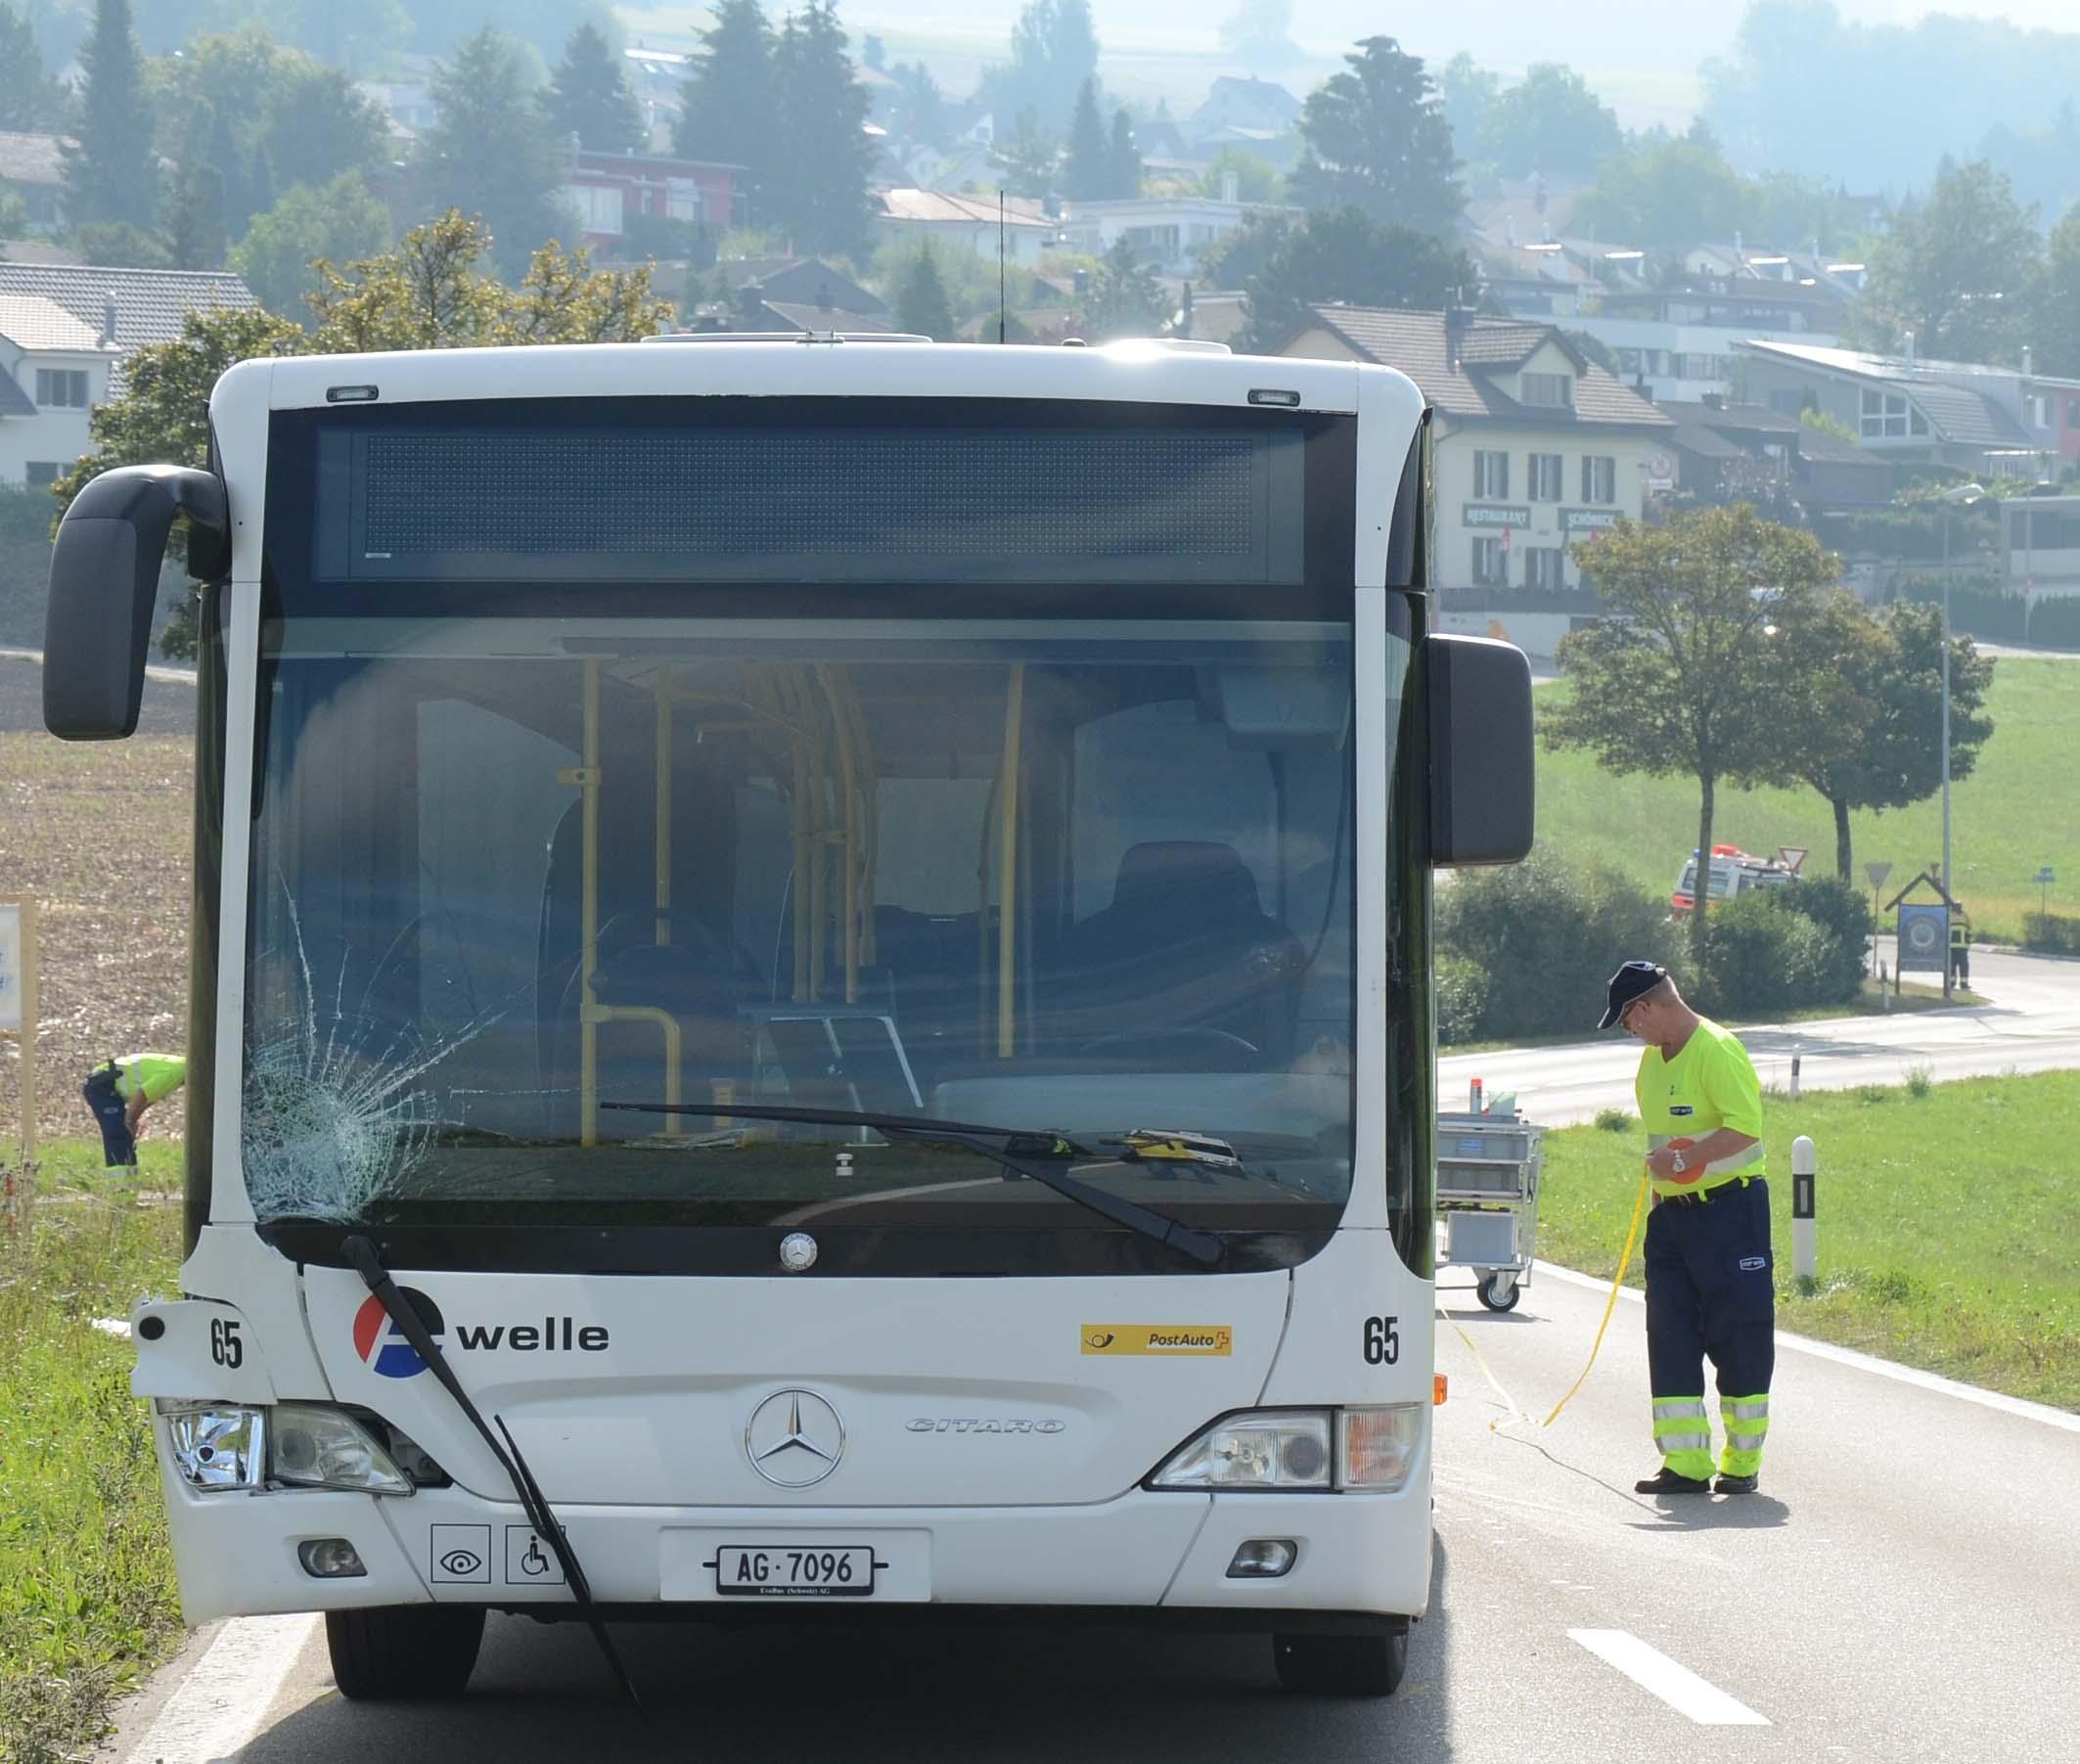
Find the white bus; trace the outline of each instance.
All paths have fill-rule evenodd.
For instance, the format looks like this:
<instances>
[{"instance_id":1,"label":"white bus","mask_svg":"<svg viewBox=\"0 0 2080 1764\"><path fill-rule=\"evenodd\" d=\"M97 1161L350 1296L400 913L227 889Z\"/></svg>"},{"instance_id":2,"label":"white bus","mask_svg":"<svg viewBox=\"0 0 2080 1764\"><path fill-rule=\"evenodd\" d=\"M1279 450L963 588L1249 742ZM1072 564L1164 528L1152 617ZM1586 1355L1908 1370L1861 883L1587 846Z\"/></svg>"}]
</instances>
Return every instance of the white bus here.
<instances>
[{"instance_id":1,"label":"white bus","mask_svg":"<svg viewBox=\"0 0 2080 1764\"><path fill-rule=\"evenodd\" d=\"M129 734L169 524L185 515L202 632L184 1258L179 1291L132 1314L187 1616L324 1610L339 1686L351 1698L452 1696L469 1680L488 1610L588 1620L611 1663L615 1618L910 1606L1263 1632L1289 1687L1390 1693L1431 1581L1433 1042L1428 918L1432 865L1514 861L1530 842L1529 669L1508 645L1435 635L1424 582L1425 459L1421 395L1391 371L1166 347L985 348L830 339L539 348L248 361L214 388L209 469L121 468L94 479L65 517L52 567L45 720L72 740Z\"/></svg>"}]
</instances>

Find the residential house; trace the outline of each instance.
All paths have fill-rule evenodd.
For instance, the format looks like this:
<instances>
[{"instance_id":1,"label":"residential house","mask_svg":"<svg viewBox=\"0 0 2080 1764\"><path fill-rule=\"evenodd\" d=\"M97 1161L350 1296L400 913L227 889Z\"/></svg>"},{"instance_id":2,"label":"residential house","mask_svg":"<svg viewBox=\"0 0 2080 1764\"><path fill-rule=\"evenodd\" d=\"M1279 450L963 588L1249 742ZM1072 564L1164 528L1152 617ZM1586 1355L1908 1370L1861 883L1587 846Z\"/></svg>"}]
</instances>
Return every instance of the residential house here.
<instances>
[{"instance_id":1,"label":"residential house","mask_svg":"<svg viewBox=\"0 0 2080 1764\"><path fill-rule=\"evenodd\" d=\"M811 305L784 301L751 299L743 304L733 328L755 333L781 333L821 336L839 335L867 338L894 334L897 329L886 314L867 314L837 307Z\"/></svg>"},{"instance_id":2,"label":"residential house","mask_svg":"<svg viewBox=\"0 0 2080 1764\"><path fill-rule=\"evenodd\" d=\"M54 234L64 230L66 190L60 137L48 134L0 131L0 187L6 187L21 199L26 208L29 226L35 231Z\"/></svg>"},{"instance_id":3,"label":"residential house","mask_svg":"<svg viewBox=\"0 0 2080 1764\"><path fill-rule=\"evenodd\" d=\"M653 148L667 146L682 106L685 85L694 58L687 53L651 49L640 42L623 51L624 74L641 111Z\"/></svg>"},{"instance_id":4,"label":"residential house","mask_svg":"<svg viewBox=\"0 0 2080 1764\"><path fill-rule=\"evenodd\" d=\"M1596 602L1568 549L1623 517L1638 520L1643 512L1650 461L1668 448L1675 426L1669 417L1582 355L1552 326L1477 315L1321 305L1279 352L1298 357L1381 363L1409 375L1431 407L1434 514L1430 572L1447 629L1485 631L1504 616L1512 638L1532 653L1549 655L1575 621L1596 611Z\"/></svg>"},{"instance_id":5,"label":"residential house","mask_svg":"<svg viewBox=\"0 0 2080 1764\"><path fill-rule=\"evenodd\" d=\"M1672 482L1658 481L1654 462L1650 462L1649 488L1670 488L1708 501L1752 500L1764 505L1792 500L1813 514L1887 506L1895 488L1891 464L1800 420L1768 407L1708 394L1699 401L1658 400L1658 407L1676 423L1668 445L1676 468Z\"/></svg>"},{"instance_id":6,"label":"residential house","mask_svg":"<svg viewBox=\"0 0 2080 1764\"><path fill-rule=\"evenodd\" d=\"M2080 596L2080 494L2020 497L2004 502L2001 510L2004 570L2010 588L2034 596Z\"/></svg>"},{"instance_id":7,"label":"residential house","mask_svg":"<svg viewBox=\"0 0 2080 1764\"><path fill-rule=\"evenodd\" d=\"M655 155L619 154L577 149L569 158L565 195L579 215L583 242L604 259L644 254L644 220L678 221L718 233L733 225L737 202L733 180L742 167L722 162L694 161Z\"/></svg>"},{"instance_id":8,"label":"residential house","mask_svg":"<svg viewBox=\"0 0 2080 1764\"><path fill-rule=\"evenodd\" d=\"M1070 249L1101 257L1123 240L1132 248L1138 260L1170 277L1197 275L1201 252L1260 211L1275 211L1273 205L1236 201L1234 173L1226 176L1223 199L1155 196L1067 204L1063 223L1063 240Z\"/></svg>"},{"instance_id":9,"label":"residential house","mask_svg":"<svg viewBox=\"0 0 2080 1764\"><path fill-rule=\"evenodd\" d=\"M816 257L736 258L717 265L732 294L747 300L769 300L865 315L885 316L889 309L886 300L846 274Z\"/></svg>"},{"instance_id":10,"label":"residential house","mask_svg":"<svg viewBox=\"0 0 2080 1764\"><path fill-rule=\"evenodd\" d=\"M969 250L994 262L1002 251L1011 263L1037 269L1043 250L1056 242L1058 226L1034 200L1018 198L999 198L951 194L940 191L899 188L875 192L870 228L876 240L912 244L926 240L942 249Z\"/></svg>"},{"instance_id":11,"label":"residential house","mask_svg":"<svg viewBox=\"0 0 2080 1764\"><path fill-rule=\"evenodd\" d=\"M89 447L87 414L121 391L123 358L139 345L174 340L189 310L253 306L256 302L239 276L221 272L190 272L0 260L0 482L49 483Z\"/></svg>"},{"instance_id":12,"label":"residential house","mask_svg":"<svg viewBox=\"0 0 2080 1764\"><path fill-rule=\"evenodd\" d=\"M1831 347L1848 303L1836 288L1745 278L1692 278L1654 290L1602 292L1584 303L1575 325L1614 353L1622 380L1656 400L1697 401L1708 394L1724 396L1731 392L1735 343L1749 339L1805 341Z\"/></svg>"},{"instance_id":13,"label":"residential house","mask_svg":"<svg viewBox=\"0 0 2080 1764\"><path fill-rule=\"evenodd\" d=\"M1302 102L1281 85L1255 77L1216 77L1205 99L1177 129L1187 156L1206 159L1230 145L1263 159L1282 170L1289 169L1298 157L1297 123L1303 109ZM1153 150L1151 142L1143 141L1145 150Z\"/></svg>"},{"instance_id":14,"label":"residential house","mask_svg":"<svg viewBox=\"0 0 2080 1764\"><path fill-rule=\"evenodd\" d=\"M2026 363L2019 369L1872 353L1785 340L1750 340L1735 344L1748 398L1791 416L1808 407L1831 415L1856 432L1863 448L1896 463L1944 466L1978 475L2051 476L2080 462L2080 380L2034 374Z\"/></svg>"}]
</instances>

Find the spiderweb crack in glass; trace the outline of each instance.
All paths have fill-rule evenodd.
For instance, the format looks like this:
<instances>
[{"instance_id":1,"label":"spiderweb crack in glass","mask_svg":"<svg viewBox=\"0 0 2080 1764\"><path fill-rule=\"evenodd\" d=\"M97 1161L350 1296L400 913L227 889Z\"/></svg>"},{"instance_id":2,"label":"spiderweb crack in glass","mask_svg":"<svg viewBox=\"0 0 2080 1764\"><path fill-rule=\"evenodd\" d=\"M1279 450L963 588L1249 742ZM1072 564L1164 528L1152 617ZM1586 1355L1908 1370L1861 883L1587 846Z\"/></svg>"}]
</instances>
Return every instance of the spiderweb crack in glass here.
<instances>
[{"instance_id":1,"label":"spiderweb crack in glass","mask_svg":"<svg viewBox=\"0 0 2080 1764\"><path fill-rule=\"evenodd\" d=\"M656 553L820 555L882 551L929 556L1107 558L1151 555L1248 559L1259 543L1255 465L1263 444L1251 438L1202 435L970 434L943 432L873 435L766 434L379 433L366 437L364 549L369 555Z\"/></svg>"},{"instance_id":2,"label":"spiderweb crack in glass","mask_svg":"<svg viewBox=\"0 0 2080 1764\"><path fill-rule=\"evenodd\" d=\"M387 1032L360 1013L344 1010L347 958L343 954L330 1013L322 1018L294 900L285 889L301 994L255 1013L256 1018L294 1025L290 1033L257 1043L249 1051L243 1097L242 1153L249 1194L258 1217L359 1218L372 1201L396 1191L425 1155L439 1114L434 1096L418 1085L426 1074L489 1025L476 1020L430 1044L408 1030Z\"/></svg>"}]
</instances>

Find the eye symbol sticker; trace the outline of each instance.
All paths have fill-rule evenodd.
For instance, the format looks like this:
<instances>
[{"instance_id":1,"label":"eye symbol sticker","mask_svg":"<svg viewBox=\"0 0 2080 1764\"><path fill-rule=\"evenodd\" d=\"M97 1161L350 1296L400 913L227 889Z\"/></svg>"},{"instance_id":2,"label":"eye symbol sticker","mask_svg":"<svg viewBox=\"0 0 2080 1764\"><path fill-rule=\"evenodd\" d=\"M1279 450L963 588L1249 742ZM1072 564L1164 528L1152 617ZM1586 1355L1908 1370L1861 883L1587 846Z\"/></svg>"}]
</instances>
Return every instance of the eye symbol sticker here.
<instances>
[{"instance_id":1,"label":"eye symbol sticker","mask_svg":"<svg viewBox=\"0 0 2080 1764\"><path fill-rule=\"evenodd\" d=\"M472 1575L483 1566L483 1560L468 1550L459 1548L450 1551L439 1559L439 1566L447 1573L458 1576Z\"/></svg>"}]
</instances>

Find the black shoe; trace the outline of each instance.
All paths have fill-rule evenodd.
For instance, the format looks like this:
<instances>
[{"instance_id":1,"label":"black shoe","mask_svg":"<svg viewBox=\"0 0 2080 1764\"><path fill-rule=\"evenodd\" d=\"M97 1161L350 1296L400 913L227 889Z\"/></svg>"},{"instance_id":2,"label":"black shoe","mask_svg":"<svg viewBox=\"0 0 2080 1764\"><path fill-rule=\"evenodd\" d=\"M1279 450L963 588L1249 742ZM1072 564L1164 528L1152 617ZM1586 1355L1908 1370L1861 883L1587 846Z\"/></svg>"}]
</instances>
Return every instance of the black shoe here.
<instances>
[{"instance_id":1,"label":"black shoe","mask_svg":"<svg viewBox=\"0 0 2080 1764\"><path fill-rule=\"evenodd\" d=\"M1664 1466L1654 1476L1638 1480L1635 1485L1636 1491L1645 1494L1704 1494L1712 1491L1709 1479L1691 1478L1674 1471Z\"/></svg>"},{"instance_id":2,"label":"black shoe","mask_svg":"<svg viewBox=\"0 0 2080 1764\"><path fill-rule=\"evenodd\" d=\"M1713 1484L1714 1492L1725 1495L1750 1494L1756 1491L1759 1477L1755 1474L1740 1474L1721 1472Z\"/></svg>"}]
</instances>

